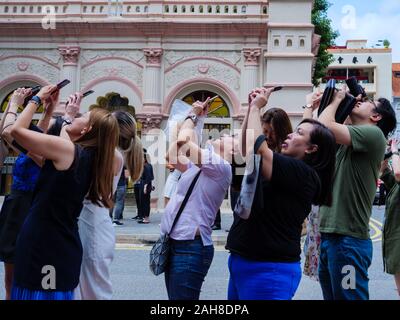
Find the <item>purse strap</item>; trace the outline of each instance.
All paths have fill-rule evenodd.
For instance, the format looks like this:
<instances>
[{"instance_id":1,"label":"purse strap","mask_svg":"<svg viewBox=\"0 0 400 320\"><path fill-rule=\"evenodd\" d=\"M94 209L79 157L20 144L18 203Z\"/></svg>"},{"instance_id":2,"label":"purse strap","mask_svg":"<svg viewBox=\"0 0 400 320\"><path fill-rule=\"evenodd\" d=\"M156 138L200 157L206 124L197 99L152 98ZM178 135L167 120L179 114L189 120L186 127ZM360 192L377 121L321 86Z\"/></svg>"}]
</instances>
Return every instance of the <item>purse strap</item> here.
<instances>
[{"instance_id":1,"label":"purse strap","mask_svg":"<svg viewBox=\"0 0 400 320\"><path fill-rule=\"evenodd\" d=\"M199 170L199 171L196 175L191 184L180 207L178 212L175 218L171 228L169 234L171 234L173 229L175 226L179 218L183 211L190 196L199 177L201 173L201 170Z\"/></svg>"}]
</instances>

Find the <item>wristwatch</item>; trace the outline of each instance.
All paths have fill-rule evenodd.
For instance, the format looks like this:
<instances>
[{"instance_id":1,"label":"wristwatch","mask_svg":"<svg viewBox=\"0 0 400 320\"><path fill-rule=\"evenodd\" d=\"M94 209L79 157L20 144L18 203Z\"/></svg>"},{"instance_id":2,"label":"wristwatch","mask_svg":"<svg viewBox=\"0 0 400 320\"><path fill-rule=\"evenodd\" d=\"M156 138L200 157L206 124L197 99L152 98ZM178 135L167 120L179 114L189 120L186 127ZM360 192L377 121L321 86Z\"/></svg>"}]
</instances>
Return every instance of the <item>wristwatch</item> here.
<instances>
[{"instance_id":1,"label":"wristwatch","mask_svg":"<svg viewBox=\"0 0 400 320\"><path fill-rule=\"evenodd\" d=\"M41 103L41 98L38 96L36 95L34 96L29 100L35 103L36 104L38 105L36 106L40 106L42 102Z\"/></svg>"},{"instance_id":2,"label":"wristwatch","mask_svg":"<svg viewBox=\"0 0 400 320\"><path fill-rule=\"evenodd\" d=\"M189 114L185 119L185 120L190 119L193 121L194 125L197 125L198 120L198 116L194 114Z\"/></svg>"},{"instance_id":3,"label":"wristwatch","mask_svg":"<svg viewBox=\"0 0 400 320\"><path fill-rule=\"evenodd\" d=\"M312 109L312 105L311 104L308 104L301 107L304 109Z\"/></svg>"},{"instance_id":4,"label":"wristwatch","mask_svg":"<svg viewBox=\"0 0 400 320\"><path fill-rule=\"evenodd\" d=\"M399 151L394 151L396 152L392 152L392 155L396 155L399 156L399 154L400 156Z\"/></svg>"}]
</instances>

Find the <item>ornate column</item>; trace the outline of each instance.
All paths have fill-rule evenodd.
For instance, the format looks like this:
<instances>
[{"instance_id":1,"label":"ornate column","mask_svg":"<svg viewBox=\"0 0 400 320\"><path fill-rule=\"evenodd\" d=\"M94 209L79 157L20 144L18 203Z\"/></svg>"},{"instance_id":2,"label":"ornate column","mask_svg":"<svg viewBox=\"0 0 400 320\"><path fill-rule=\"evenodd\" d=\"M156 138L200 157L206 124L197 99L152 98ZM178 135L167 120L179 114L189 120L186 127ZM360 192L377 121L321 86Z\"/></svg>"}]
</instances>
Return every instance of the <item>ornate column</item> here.
<instances>
[{"instance_id":1,"label":"ornate column","mask_svg":"<svg viewBox=\"0 0 400 320\"><path fill-rule=\"evenodd\" d=\"M258 87L263 84L259 84L259 58L261 54L261 48L244 48L243 51L244 61L244 65L243 70L241 74L241 103L242 107L248 106L248 94L253 88Z\"/></svg>"},{"instance_id":2,"label":"ornate column","mask_svg":"<svg viewBox=\"0 0 400 320\"><path fill-rule=\"evenodd\" d=\"M75 93L78 89L78 63L80 51L80 46L59 46L58 49L63 58L63 66L60 75L60 81L67 79L71 81L71 83L61 90L60 97L60 102L64 103L68 100L69 95Z\"/></svg>"},{"instance_id":3,"label":"ornate column","mask_svg":"<svg viewBox=\"0 0 400 320\"><path fill-rule=\"evenodd\" d=\"M160 209L164 208L164 202L163 189L166 181L165 168L165 158L167 150L167 144L165 136L160 128L163 117L160 111L158 114L150 112L148 113L144 110L136 115L137 120L141 123L141 139L143 147L147 149L153 169L154 177L153 185L155 188L151 195L151 202L152 208Z\"/></svg>"},{"instance_id":4,"label":"ornate column","mask_svg":"<svg viewBox=\"0 0 400 320\"><path fill-rule=\"evenodd\" d=\"M146 65L144 73L143 110L156 112L160 114L161 104L161 60L163 52L162 48L147 48L143 50L146 60Z\"/></svg>"},{"instance_id":5,"label":"ornate column","mask_svg":"<svg viewBox=\"0 0 400 320\"><path fill-rule=\"evenodd\" d=\"M151 159L155 179L153 184L156 190L152 193L152 207L163 208L163 188L165 181L165 165L166 143L165 138L160 129L161 123L163 119L161 112L162 104L161 67L163 49L150 47L143 49L144 54L146 58L146 64L143 76L143 107L141 111L137 113L136 117L142 126L142 136L141 138L144 148L146 148Z\"/></svg>"}]
</instances>

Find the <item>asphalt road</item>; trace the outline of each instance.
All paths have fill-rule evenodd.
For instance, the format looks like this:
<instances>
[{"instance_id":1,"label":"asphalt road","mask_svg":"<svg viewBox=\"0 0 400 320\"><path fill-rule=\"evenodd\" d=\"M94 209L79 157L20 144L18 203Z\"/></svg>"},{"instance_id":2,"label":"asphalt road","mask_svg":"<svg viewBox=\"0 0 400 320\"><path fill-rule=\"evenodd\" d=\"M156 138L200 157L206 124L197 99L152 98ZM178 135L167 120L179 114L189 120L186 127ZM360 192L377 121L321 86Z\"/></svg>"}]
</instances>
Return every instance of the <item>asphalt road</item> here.
<instances>
[{"instance_id":1,"label":"asphalt road","mask_svg":"<svg viewBox=\"0 0 400 320\"><path fill-rule=\"evenodd\" d=\"M117 245L114 261L112 267L112 279L114 287L114 299L149 300L162 299L167 299L163 276L157 277L151 274L148 268L148 259L150 247L138 245ZM370 280L370 298L373 300L382 300L399 299L396 291L393 276L383 273L381 247L381 238L380 229L384 211L374 208L371 229L371 236L374 246L374 255L372 264L369 270ZM217 247L215 252L214 259L203 286L201 297L202 300L225 300L229 275L227 264L228 254L223 247ZM303 276L295 298L301 300L318 300L322 299L322 295L318 282L311 280L307 277ZM0 268L0 280L4 276L3 265ZM4 298L4 288L0 287L0 297Z\"/></svg>"}]
</instances>

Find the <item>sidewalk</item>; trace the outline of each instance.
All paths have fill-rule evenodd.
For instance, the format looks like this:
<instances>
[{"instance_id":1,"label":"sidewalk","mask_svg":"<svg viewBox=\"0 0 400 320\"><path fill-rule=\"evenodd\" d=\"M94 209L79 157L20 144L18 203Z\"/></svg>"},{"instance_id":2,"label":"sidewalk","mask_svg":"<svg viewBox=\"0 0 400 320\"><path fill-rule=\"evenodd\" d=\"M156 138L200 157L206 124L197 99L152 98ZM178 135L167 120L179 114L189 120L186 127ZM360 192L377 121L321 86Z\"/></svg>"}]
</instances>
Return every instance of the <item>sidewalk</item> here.
<instances>
[{"instance_id":1,"label":"sidewalk","mask_svg":"<svg viewBox=\"0 0 400 320\"><path fill-rule=\"evenodd\" d=\"M121 226L115 226L116 236L116 242L119 244L152 244L156 242L160 235L160 224L163 210L157 211L156 209L152 209L150 216L150 224L140 224L131 218L136 216L137 209L135 205L129 205L135 202L128 198L128 205L126 205L123 213L124 219L121 221L125 224ZM212 231L212 237L214 245L225 246L228 233L225 230L230 228L233 221L232 211L228 210L221 211L221 230ZM1 207L5 196L0 196L0 207Z\"/></svg>"},{"instance_id":2,"label":"sidewalk","mask_svg":"<svg viewBox=\"0 0 400 320\"><path fill-rule=\"evenodd\" d=\"M121 226L115 226L116 235L118 244L153 244L159 238L160 232L160 226L162 214L162 209L160 212L154 209L153 208L150 217L150 224L140 224L131 218L136 216L136 206L125 206L124 213L124 219L121 221L125 224ZM221 214L221 230L213 231L212 237L214 245L225 246L228 233L225 230L230 228L233 221L233 216L231 211L223 211Z\"/></svg>"}]
</instances>

